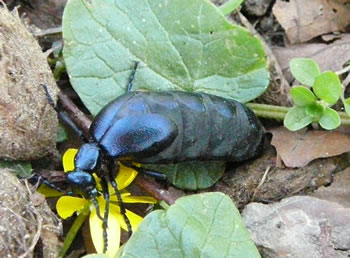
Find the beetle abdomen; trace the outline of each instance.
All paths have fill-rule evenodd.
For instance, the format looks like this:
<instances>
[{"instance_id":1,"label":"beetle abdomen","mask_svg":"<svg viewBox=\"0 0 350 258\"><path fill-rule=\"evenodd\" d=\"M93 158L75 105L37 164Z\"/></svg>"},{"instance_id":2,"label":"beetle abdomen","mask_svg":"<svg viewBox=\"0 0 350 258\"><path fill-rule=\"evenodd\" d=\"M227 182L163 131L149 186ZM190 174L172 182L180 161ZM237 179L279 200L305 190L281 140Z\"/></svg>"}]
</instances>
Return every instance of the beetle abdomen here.
<instances>
[{"instance_id":1,"label":"beetle abdomen","mask_svg":"<svg viewBox=\"0 0 350 258\"><path fill-rule=\"evenodd\" d=\"M136 161L143 163L172 163L190 160L217 160L238 161L250 158L256 155L259 151L259 146L262 141L263 133L262 127L252 111L239 102L203 93L189 93L177 91L171 91L167 92L132 92L125 94L113 101L108 105L98 114L89 131L98 143L104 142L103 138L107 136L112 125L122 118L151 113L163 116L172 121L177 125L178 131L176 138L167 148L154 155L146 157L143 152L148 152L142 149L139 153L135 153L132 158ZM107 152L112 152L111 147L102 145Z\"/></svg>"}]
</instances>

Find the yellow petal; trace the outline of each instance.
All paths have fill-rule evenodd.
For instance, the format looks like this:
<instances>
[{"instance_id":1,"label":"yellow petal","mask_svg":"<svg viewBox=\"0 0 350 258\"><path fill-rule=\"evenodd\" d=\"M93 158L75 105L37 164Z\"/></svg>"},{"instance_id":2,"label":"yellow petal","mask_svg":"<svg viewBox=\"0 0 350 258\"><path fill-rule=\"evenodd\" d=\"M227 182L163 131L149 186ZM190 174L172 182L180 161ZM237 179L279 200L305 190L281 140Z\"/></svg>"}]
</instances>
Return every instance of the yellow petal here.
<instances>
[{"instance_id":1,"label":"yellow petal","mask_svg":"<svg viewBox=\"0 0 350 258\"><path fill-rule=\"evenodd\" d=\"M58 213L61 218L65 219L73 215L73 213L78 211L82 209L85 205L87 202L87 200L81 198L69 196L64 196L60 197L56 204L56 208Z\"/></svg>"},{"instance_id":2,"label":"yellow petal","mask_svg":"<svg viewBox=\"0 0 350 258\"><path fill-rule=\"evenodd\" d=\"M127 231L127 226L125 222L124 217L121 213L120 208L119 206L111 204L110 207L110 212L114 214L113 216L115 216L118 220L120 224L120 227L126 231ZM143 219L142 217L128 210L126 210L126 215L128 218L132 227L133 232L136 231L136 230Z\"/></svg>"},{"instance_id":3,"label":"yellow petal","mask_svg":"<svg viewBox=\"0 0 350 258\"><path fill-rule=\"evenodd\" d=\"M129 193L122 193L121 195L123 202L128 203L148 203L152 204L157 203L157 200L152 197L146 196L133 196ZM115 203L118 203L118 200L114 192L112 196L110 196L110 201ZM117 205L119 204L115 204Z\"/></svg>"},{"instance_id":4,"label":"yellow petal","mask_svg":"<svg viewBox=\"0 0 350 258\"><path fill-rule=\"evenodd\" d=\"M125 188L129 185L130 185L133 180L134 180L138 173L135 170L128 167L126 167L120 163L119 162L120 168L120 169L117 175L116 180L119 191Z\"/></svg>"},{"instance_id":5,"label":"yellow petal","mask_svg":"<svg viewBox=\"0 0 350 258\"><path fill-rule=\"evenodd\" d=\"M146 196L126 196L121 200L126 203L148 203L153 204L157 203L157 200L152 197Z\"/></svg>"},{"instance_id":6,"label":"yellow petal","mask_svg":"<svg viewBox=\"0 0 350 258\"><path fill-rule=\"evenodd\" d=\"M69 171L73 171L74 169L74 159L78 151L77 149L71 149L73 148L69 149L64 153L62 160L63 160L63 164L64 170L65 172Z\"/></svg>"},{"instance_id":7,"label":"yellow petal","mask_svg":"<svg viewBox=\"0 0 350 258\"><path fill-rule=\"evenodd\" d=\"M119 248L120 242L120 225L118 220L113 212L109 212L107 234L108 243L107 250L106 254L110 257L114 257ZM101 220L97 217L95 208L93 209L90 215L90 229L93 242L97 253L103 253L104 244L103 233L103 225ZM104 204L99 203L101 208L102 214L104 210Z\"/></svg>"},{"instance_id":8,"label":"yellow petal","mask_svg":"<svg viewBox=\"0 0 350 258\"><path fill-rule=\"evenodd\" d=\"M124 166L120 164L120 169L118 173L116 177L116 181L118 189L119 190L121 190L125 188L129 185L130 185L137 175L137 171L134 170L130 168ZM93 174L95 178L97 185L97 189L101 191L102 191L101 180L101 179L94 174ZM108 184L109 191L111 194L112 195L115 193L114 188L110 185L112 184Z\"/></svg>"},{"instance_id":9,"label":"yellow petal","mask_svg":"<svg viewBox=\"0 0 350 258\"><path fill-rule=\"evenodd\" d=\"M111 202L115 202L118 203L118 199L114 191L112 192L110 192L110 200ZM125 191L127 190L122 190L122 193L120 190L120 193L122 200L127 196L128 196L132 195L128 192ZM117 203L116 205L118 205Z\"/></svg>"},{"instance_id":10,"label":"yellow petal","mask_svg":"<svg viewBox=\"0 0 350 258\"><path fill-rule=\"evenodd\" d=\"M58 191L44 184L41 184L37 191L42 194L46 197L56 197L64 195L64 193Z\"/></svg>"}]
</instances>

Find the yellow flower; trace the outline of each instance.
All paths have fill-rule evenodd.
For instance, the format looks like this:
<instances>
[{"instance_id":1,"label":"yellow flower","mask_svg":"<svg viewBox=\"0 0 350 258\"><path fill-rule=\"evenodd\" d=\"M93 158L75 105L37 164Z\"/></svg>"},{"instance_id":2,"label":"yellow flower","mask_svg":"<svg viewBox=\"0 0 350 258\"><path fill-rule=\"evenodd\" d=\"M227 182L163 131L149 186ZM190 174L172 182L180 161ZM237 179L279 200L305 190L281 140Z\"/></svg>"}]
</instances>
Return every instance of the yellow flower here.
<instances>
[{"instance_id":1,"label":"yellow flower","mask_svg":"<svg viewBox=\"0 0 350 258\"><path fill-rule=\"evenodd\" d=\"M98 253L102 253L104 246L102 222L97 216L95 207L92 205L91 200L87 200L83 198L70 196L61 196L56 205L57 211L61 218L65 219L71 216L76 212L79 213L89 202L91 212L89 217L91 236L95 247ZM109 185L110 201L110 208L107 226L108 245L106 253L109 256L113 258L119 248L120 240L120 228L121 228L127 231L127 226L121 213L113 187ZM126 167L120 164L120 169L116 179L118 190L122 191L121 195L124 203L156 203L155 198L144 196L132 196L127 192L124 189L133 181L137 174L135 170ZM65 172L74 170L74 158L77 152L77 149L68 149L63 156L63 164ZM142 217L126 209L126 215L129 219L133 231L135 231L142 220ZM100 208L100 212L103 217L106 203L102 195L101 195L96 198ZM97 189L101 191L100 179L94 174L97 184Z\"/></svg>"}]
</instances>

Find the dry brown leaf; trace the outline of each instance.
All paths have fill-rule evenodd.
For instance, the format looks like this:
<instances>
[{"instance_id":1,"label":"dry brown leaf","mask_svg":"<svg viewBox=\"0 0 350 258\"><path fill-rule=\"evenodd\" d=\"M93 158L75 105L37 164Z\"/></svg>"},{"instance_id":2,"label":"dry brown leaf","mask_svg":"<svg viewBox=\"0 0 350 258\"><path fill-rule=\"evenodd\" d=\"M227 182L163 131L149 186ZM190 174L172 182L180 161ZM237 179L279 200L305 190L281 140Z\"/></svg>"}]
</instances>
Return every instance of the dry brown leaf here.
<instances>
[{"instance_id":1,"label":"dry brown leaf","mask_svg":"<svg viewBox=\"0 0 350 258\"><path fill-rule=\"evenodd\" d=\"M277 152L281 157L284 163L288 167L304 167L310 162L315 159L335 156L350 151L350 136L336 131L326 131L310 130L306 132L292 132L283 127L280 127L269 131L273 134L271 144L276 147Z\"/></svg>"},{"instance_id":2,"label":"dry brown leaf","mask_svg":"<svg viewBox=\"0 0 350 258\"><path fill-rule=\"evenodd\" d=\"M298 57L304 57L311 58L318 63L322 71L328 70L337 71L341 70L346 62L350 61L350 34L342 34L340 39L337 40L330 44L300 44L289 47L281 48L282 47L273 48L273 52L275 55L287 80L291 81L292 77L289 71L289 63L291 59ZM350 17L350 11L349 14Z\"/></svg>"},{"instance_id":3,"label":"dry brown leaf","mask_svg":"<svg viewBox=\"0 0 350 258\"><path fill-rule=\"evenodd\" d=\"M292 44L305 42L315 37L332 32L339 31L344 32L346 28L350 23L350 16L349 14L350 8L336 0L291 0L287 2L281 0L277 0L273 8L273 13L286 32L289 40Z\"/></svg>"}]
</instances>

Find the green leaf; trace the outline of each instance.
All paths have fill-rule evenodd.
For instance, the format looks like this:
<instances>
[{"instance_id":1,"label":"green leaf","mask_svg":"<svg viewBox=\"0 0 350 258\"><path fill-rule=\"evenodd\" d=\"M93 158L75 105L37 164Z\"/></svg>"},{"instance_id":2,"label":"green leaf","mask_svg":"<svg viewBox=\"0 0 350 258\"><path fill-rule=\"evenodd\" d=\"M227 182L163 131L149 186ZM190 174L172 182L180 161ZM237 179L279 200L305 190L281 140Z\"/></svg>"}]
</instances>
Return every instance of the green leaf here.
<instances>
[{"instance_id":1,"label":"green leaf","mask_svg":"<svg viewBox=\"0 0 350 258\"><path fill-rule=\"evenodd\" d=\"M345 110L348 116L350 116L350 98L346 98L348 99L345 99L343 103L345 108Z\"/></svg>"},{"instance_id":2,"label":"green leaf","mask_svg":"<svg viewBox=\"0 0 350 258\"><path fill-rule=\"evenodd\" d=\"M319 121L319 123L321 126L323 128L327 130L332 130L340 126L341 120L339 114L334 110L332 108L326 107Z\"/></svg>"},{"instance_id":3,"label":"green leaf","mask_svg":"<svg viewBox=\"0 0 350 258\"><path fill-rule=\"evenodd\" d=\"M341 95L341 87L342 89L341 83L338 77L335 73L330 71L327 71L317 76L315 82L313 86L313 90L316 96L330 105L332 105L336 103L340 97Z\"/></svg>"},{"instance_id":4,"label":"green leaf","mask_svg":"<svg viewBox=\"0 0 350 258\"><path fill-rule=\"evenodd\" d=\"M68 139L68 137L65 127L61 125L63 124L59 123L58 132L56 140L57 143L59 143L63 142Z\"/></svg>"},{"instance_id":5,"label":"green leaf","mask_svg":"<svg viewBox=\"0 0 350 258\"><path fill-rule=\"evenodd\" d=\"M306 58L295 58L291 60L289 64L292 75L300 82L308 86L312 86L316 77L320 74L320 70L318 64L314 61L312 59Z\"/></svg>"},{"instance_id":6,"label":"green leaf","mask_svg":"<svg viewBox=\"0 0 350 258\"><path fill-rule=\"evenodd\" d=\"M192 92L200 91L238 100L244 102L251 100L262 94L268 86L269 78L264 52L260 40L241 27L231 24L214 5L207 0L154 0L150 1L140 0L117 1L113 0L96 1L70 0L65 7L63 19L64 55L68 72L73 86L90 112L94 115L111 100L125 92L128 78L136 60L141 62L135 77L133 90L182 90Z\"/></svg>"},{"instance_id":7,"label":"green leaf","mask_svg":"<svg viewBox=\"0 0 350 258\"><path fill-rule=\"evenodd\" d=\"M32 171L32 167L30 162L22 161L0 161L0 168L8 168L14 170L17 176L21 178L25 178L30 176Z\"/></svg>"},{"instance_id":8,"label":"green leaf","mask_svg":"<svg viewBox=\"0 0 350 258\"><path fill-rule=\"evenodd\" d=\"M178 199L167 211L155 211L147 215L136 231L125 245L123 252L116 255L119 257L151 257L155 258L162 257L246 257L260 257L258 252L242 222L239 212L232 202L230 198L221 193L204 193L206 194L192 195Z\"/></svg>"},{"instance_id":9,"label":"green leaf","mask_svg":"<svg viewBox=\"0 0 350 258\"><path fill-rule=\"evenodd\" d=\"M303 86L294 86L290 91L290 93L292 97L293 100L297 106L305 106L313 103L316 102L316 98L312 91L309 89Z\"/></svg>"},{"instance_id":10,"label":"green leaf","mask_svg":"<svg viewBox=\"0 0 350 258\"><path fill-rule=\"evenodd\" d=\"M301 107L295 106L290 109L285 117L284 122L284 126L290 130L292 131L296 131L305 127L311 123L312 123L313 119L313 118L306 113L306 107Z\"/></svg>"},{"instance_id":11,"label":"green leaf","mask_svg":"<svg viewBox=\"0 0 350 258\"><path fill-rule=\"evenodd\" d=\"M216 183L222 176L225 170L225 162L219 161L191 161L168 165L143 165L141 166L155 171L159 171L167 175L168 181L172 184L179 188L189 190L196 190L205 189L210 187Z\"/></svg>"},{"instance_id":12,"label":"green leaf","mask_svg":"<svg viewBox=\"0 0 350 258\"><path fill-rule=\"evenodd\" d=\"M232 12L242 4L244 0L228 0L228 1L219 7L220 10L224 15L228 15Z\"/></svg>"},{"instance_id":13,"label":"green leaf","mask_svg":"<svg viewBox=\"0 0 350 258\"><path fill-rule=\"evenodd\" d=\"M313 121L318 121L322 115L324 111L325 108L319 103L315 102L315 103L310 104L306 106L306 111L307 115L311 116L313 119Z\"/></svg>"}]
</instances>

